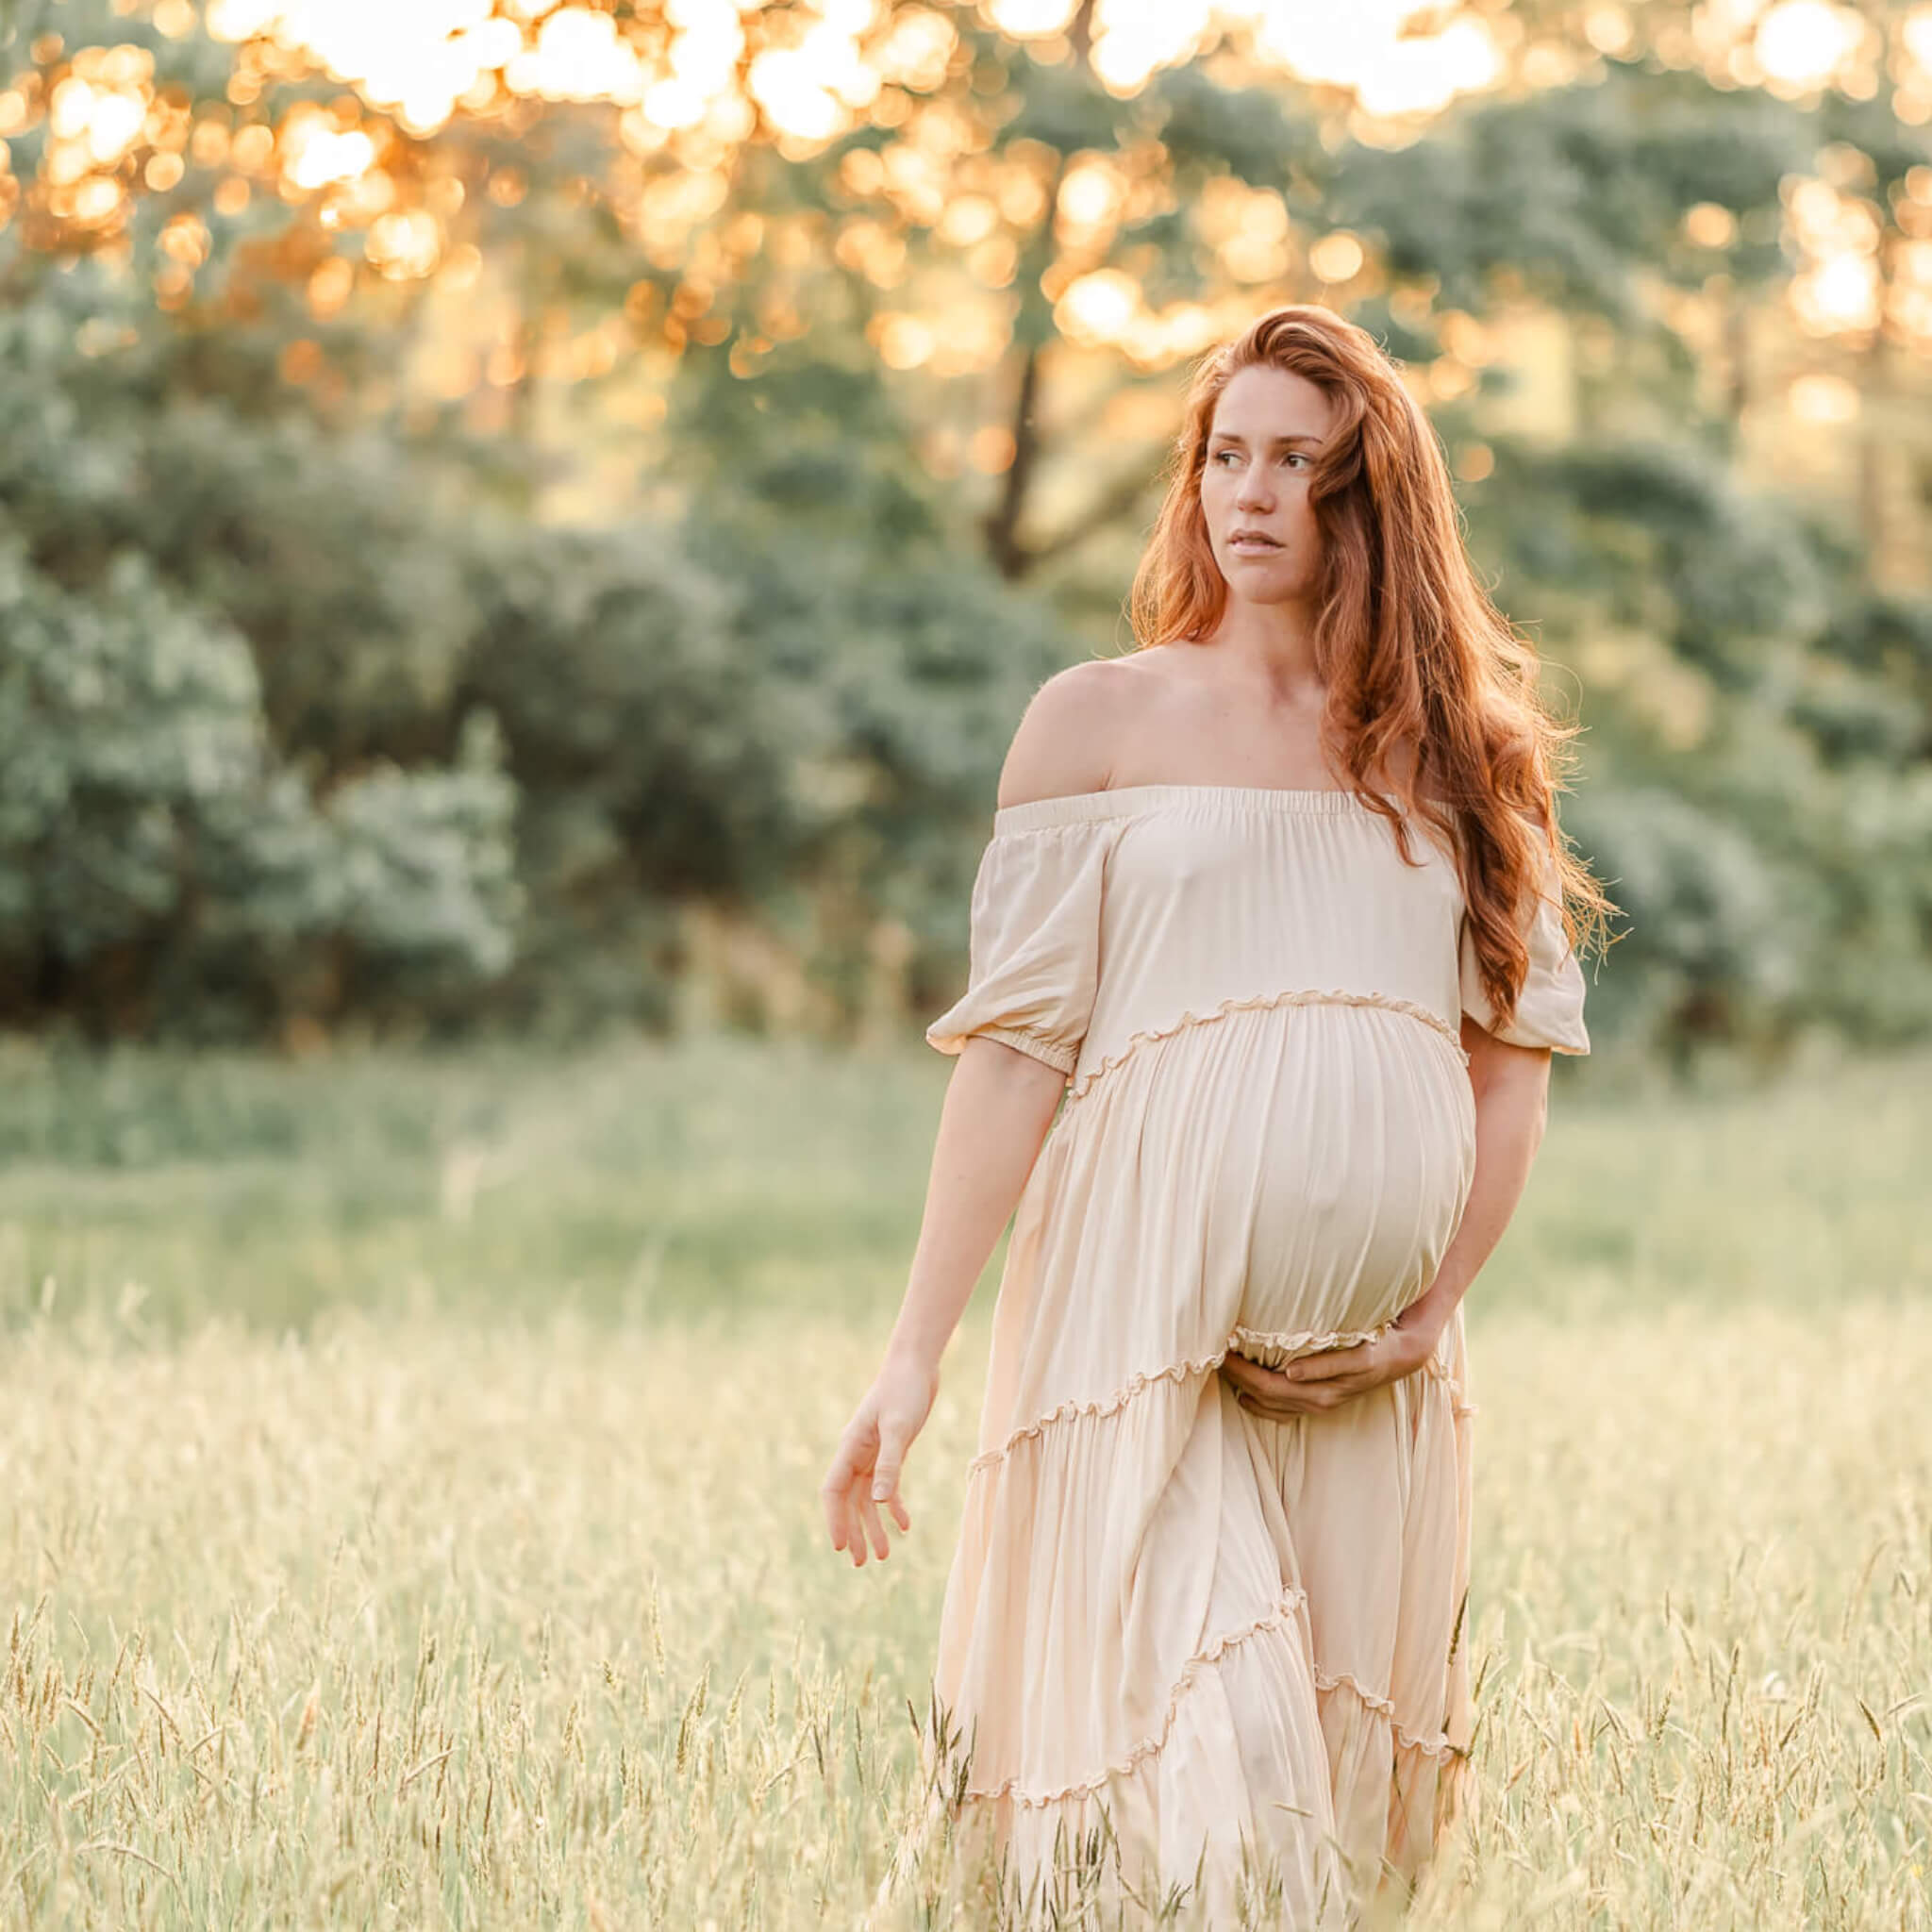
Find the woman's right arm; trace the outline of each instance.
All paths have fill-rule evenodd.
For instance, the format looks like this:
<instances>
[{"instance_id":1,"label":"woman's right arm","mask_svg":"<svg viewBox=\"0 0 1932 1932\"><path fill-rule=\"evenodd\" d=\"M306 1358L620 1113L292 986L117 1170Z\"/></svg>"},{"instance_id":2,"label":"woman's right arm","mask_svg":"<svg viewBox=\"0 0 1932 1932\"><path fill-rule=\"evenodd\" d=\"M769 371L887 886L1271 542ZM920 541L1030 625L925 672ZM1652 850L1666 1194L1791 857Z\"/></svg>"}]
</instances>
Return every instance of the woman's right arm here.
<instances>
[{"instance_id":1,"label":"woman's right arm","mask_svg":"<svg viewBox=\"0 0 1932 1932\"><path fill-rule=\"evenodd\" d=\"M966 1041L946 1089L931 1166L924 1215L900 1313L889 1339L882 1366L841 1437L820 1492L833 1548L849 1550L855 1566L866 1561L867 1537L880 1559L888 1555L888 1539L877 1505L886 1502L903 1532L911 1521L898 1488L906 1452L929 1415L939 1386L939 1362L999 1235L1018 1203L1067 1082L1062 1071L1001 1041L976 1037Z\"/></svg>"},{"instance_id":2,"label":"woman's right arm","mask_svg":"<svg viewBox=\"0 0 1932 1932\"><path fill-rule=\"evenodd\" d=\"M886 1357L934 1373L1000 1232L1017 1206L1067 1083L1064 1072L1001 1041L974 1037L963 1047L944 1095L929 1174L924 1209L901 1309L886 1346Z\"/></svg>"},{"instance_id":3,"label":"woman's right arm","mask_svg":"<svg viewBox=\"0 0 1932 1932\"><path fill-rule=\"evenodd\" d=\"M877 1557L888 1556L888 1536L876 1506L885 1501L903 1532L911 1521L898 1488L906 1452L929 1415L938 1389L940 1361L1002 1229L1019 1203L1068 1080L1064 1071L1000 1040L973 1036L962 1046L944 1095L920 1230L902 1306L887 1343L883 1364L843 1433L820 1492L832 1547L849 1551L856 1567L866 1561L868 1537ZM1001 774L998 801L1002 808L1035 798L1099 789L1108 775L1094 756L1106 740L1103 712L1114 688L1106 662L1090 662L1062 671L1039 690L1018 727Z\"/></svg>"}]
</instances>

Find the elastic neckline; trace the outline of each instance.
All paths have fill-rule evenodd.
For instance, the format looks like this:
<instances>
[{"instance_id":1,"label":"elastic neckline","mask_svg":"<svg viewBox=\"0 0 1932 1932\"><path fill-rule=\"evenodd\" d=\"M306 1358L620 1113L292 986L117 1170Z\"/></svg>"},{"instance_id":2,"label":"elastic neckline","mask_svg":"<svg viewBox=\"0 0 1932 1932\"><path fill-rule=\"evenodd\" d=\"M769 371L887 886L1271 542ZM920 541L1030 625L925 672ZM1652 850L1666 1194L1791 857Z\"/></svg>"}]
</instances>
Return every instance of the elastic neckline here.
<instances>
[{"instance_id":1,"label":"elastic neckline","mask_svg":"<svg viewBox=\"0 0 1932 1932\"><path fill-rule=\"evenodd\" d=\"M1307 789L1152 783L1041 798L996 809L993 815L994 833L1024 830L1125 816L1167 804L1216 804L1262 809L1323 814L1373 813L1373 808L1355 791L1340 788ZM1382 794L1400 812L1401 802Z\"/></svg>"}]
</instances>

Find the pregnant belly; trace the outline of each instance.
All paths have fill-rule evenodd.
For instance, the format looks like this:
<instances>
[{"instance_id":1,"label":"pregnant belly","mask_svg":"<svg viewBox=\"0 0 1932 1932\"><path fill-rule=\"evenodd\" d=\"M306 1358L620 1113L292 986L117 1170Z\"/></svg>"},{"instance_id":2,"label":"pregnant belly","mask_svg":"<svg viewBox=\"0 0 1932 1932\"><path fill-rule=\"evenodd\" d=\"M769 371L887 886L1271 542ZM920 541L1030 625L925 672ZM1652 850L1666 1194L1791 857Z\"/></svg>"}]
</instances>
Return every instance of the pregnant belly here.
<instances>
[{"instance_id":1,"label":"pregnant belly","mask_svg":"<svg viewBox=\"0 0 1932 1932\"><path fill-rule=\"evenodd\" d=\"M1233 1136L1217 1166L1211 1211L1224 1239L1245 1236L1246 1260L1230 1342L1236 1352L1272 1367L1391 1319L1427 1289L1462 1215L1474 1172L1474 1099L1458 1049L1414 1017L1378 1008L1310 1005L1257 1010L1228 1121Z\"/></svg>"}]
</instances>

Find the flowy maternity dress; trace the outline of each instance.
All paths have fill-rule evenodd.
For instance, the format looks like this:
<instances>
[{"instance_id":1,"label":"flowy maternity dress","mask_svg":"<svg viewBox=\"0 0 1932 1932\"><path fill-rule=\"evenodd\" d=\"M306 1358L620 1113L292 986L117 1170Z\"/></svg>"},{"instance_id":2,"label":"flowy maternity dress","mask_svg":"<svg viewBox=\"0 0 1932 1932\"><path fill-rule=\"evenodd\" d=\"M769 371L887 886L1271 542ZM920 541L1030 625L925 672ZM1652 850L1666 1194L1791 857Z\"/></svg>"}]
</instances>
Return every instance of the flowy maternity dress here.
<instances>
[{"instance_id":1,"label":"flowy maternity dress","mask_svg":"<svg viewBox=\"0 0 1932 1932\"><path fill-rule=\"evenodd\" d=\"M1321 1415L1276 1421L1241 1410L1217 1367L1231 1350L1269 1366L1374 1335L1426 1289L1463 1213L1474 1165L1474 1103L1457 1027L1465 1011L1507 1041L1586 1055L1582 974L1564 933L1552 864L1524 929L1531 963L1512 1024L1499 1032L1477 978L1456 864L1411 816L1406 862L1391 821L1350 791L1153 784L1028 802L997 810L972 891L969 988L925 1035L948 1055L977 1035L1007 1042L1064 1073L1070 1086L1019 1202L998 1293L981 1422L942 1607L929 1710L955 1738L944 1803L962 1845L991 1846L1016 1896L1051 1894L1082 1843L1096 1845L1103 1898L1174 1896L1226 1913L1241 1867L1278 1884L1278 1924L1343 1928L1392 1874L1413 1881L1452 1820L1467 1816L1473 1708L1464 1625L1471 1550L1471 1386L1459 1307L1424 1369Z\"/></svg>"}]
</instances>

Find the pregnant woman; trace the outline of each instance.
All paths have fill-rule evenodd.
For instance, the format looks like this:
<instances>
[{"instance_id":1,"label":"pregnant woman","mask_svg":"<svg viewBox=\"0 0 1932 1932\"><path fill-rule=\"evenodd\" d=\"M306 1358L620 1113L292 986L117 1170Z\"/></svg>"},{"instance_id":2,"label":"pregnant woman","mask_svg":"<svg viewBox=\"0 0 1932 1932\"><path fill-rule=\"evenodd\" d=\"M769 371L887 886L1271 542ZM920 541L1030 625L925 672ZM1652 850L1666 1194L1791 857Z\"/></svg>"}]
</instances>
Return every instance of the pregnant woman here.
<instances>
[{"instance_id":1,"label":"pregnant woman","mask_svg":"<svg viewBox=\"0 0 1932 1932\"><path fill-rule=\"evenodd\" d=\"M939 1359L1008 1215L1018 1208L996 1307L982 1419L944 1600L924 1751L937 1817L1002 1864L1011 1897L1175 1898L1229 1924L1244 1871L1281 1925L1341 1928L1417 1877L1469 1802L1472 1396L1461 1301L1520 1199L1543 1127L1550 1054L1589 1052L1576 944L1614 908L1560 838L1553 806L1567 727L1541 708L1536 662L1473 578L1439 441L1374 339L1320 307L1270 313L1200 366L1166 499L1133 590L1139 651L1070 668L1037 692L1013 740L972 897L969 988L926 1036L960 1062L948 1085L910 1282L879 1374L844 1432L820 1492L832 1544L858 1564L889 1552L881 1507L907 1529L901 1469L937 1393Z\"/></svg>"}]
</instances>

